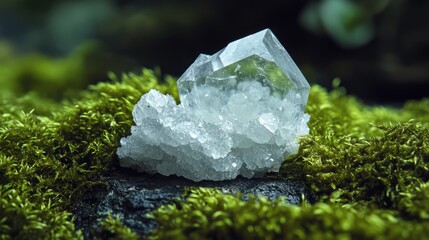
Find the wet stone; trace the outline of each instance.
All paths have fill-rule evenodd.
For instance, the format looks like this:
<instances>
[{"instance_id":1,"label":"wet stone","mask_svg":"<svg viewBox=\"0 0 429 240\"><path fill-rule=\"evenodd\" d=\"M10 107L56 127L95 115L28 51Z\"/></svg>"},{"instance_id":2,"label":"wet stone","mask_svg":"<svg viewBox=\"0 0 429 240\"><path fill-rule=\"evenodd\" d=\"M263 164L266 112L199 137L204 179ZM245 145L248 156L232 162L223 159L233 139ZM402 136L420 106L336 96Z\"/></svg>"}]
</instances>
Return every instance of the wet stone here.
<instances>
[{"instance_id":1,"label":"wet stone","mask_svg":"<svg viewBox=\"0 0 429 240\"><path fill-rule=\"evenodd\" d=\"M158 225L154 220L148 218L146 214L151 212L163 205L173 203L178 198L182 198L185 187L205 187L216 188L226 193L243 193L244 200L247 200L247 194L261 195L270 199L276 199L282 196L291 204L300 204L303 195L309 201L313 199L312 195L304 186L301 182L267 178L259 178L247 179L240 177L233 180L217 181L207 181L195 182L179 177L167 177L157 174L152 176L131 171L123 170L101 178L106 184L101 184L91 188L86 191L81 200L75 203L73 210L76 227L82 230L86 239L92 239L99 228L100 222L106 218L110 212L113 215L118 215L121 221L139 235L143 236Z\"/></svg>"}]
</instances>

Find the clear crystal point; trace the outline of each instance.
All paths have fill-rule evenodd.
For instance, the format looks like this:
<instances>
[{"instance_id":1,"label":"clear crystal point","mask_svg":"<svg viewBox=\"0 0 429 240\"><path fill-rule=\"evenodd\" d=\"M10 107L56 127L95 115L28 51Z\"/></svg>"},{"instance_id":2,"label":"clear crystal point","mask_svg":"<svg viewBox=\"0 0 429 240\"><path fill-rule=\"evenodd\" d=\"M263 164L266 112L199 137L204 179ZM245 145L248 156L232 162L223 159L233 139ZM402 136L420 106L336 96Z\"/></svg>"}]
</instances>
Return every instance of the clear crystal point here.
<instances>
[{"instance_id":1,"label":"clear crystal point","mask_svg":"<svg viewBox=\"0 0 429 240\"><path fill-rule=\"evenodd\" d=\"M310 86L303 75L286 50L274 35L270 29L266 29L230 43L223 49L211 56L202 54L197 59L178 80L178 87L181 95L185 95L197 87L203 85L213 85L233 88L241 81L255 80L260 82L265 86L269 86L272 91L282 95L287 94L289 90L294 89L298 92L303 100L302 106L306 105Z\"/></svg>"}]
</instances>

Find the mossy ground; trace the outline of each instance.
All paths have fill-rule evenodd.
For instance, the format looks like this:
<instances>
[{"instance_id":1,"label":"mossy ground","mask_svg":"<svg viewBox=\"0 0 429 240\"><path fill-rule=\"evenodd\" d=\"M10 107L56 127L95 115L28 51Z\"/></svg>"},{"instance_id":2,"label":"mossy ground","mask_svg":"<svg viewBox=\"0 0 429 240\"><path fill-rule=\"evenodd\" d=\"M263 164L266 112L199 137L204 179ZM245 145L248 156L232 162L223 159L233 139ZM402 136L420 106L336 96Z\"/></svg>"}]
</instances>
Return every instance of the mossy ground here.
<instances>
[{"instance_id":1,"label":"mossy ground","mask_svg":"<svg viewBox=\"0 0 429 240\"><path fill-rule=\"evenodd\" d=\"M151 214L160 224L148 237L156 239L186 238L203 239L275 239L279 238L292 239L421 239L429 235L429 99L409 102L400 109L385 107L368 107L349 95L334 81L335 88L331 93L316 85L312 87L306 111L311 115L309 135L302 138L299 153L286 160L276 177L302 180L319 196L315 204L303 202L302 206L288 206L282 200L272 201L260 198L244 202L237 196L226 195L212 189L194 189L186 192L187 200L163 207ZM178 100L177 89L173 78L160 81L152 71L145 69L141 75L130 74L119 77L113 76L110 82L94 85L73 100L65 100L60 103L42 98L35 93L18 98L9 97L0 101L0 239L80 239L82 235L74 226L70 207L91 185L99 183L96 177L117 167L116 149L121 137L128 135L132 124L131 110L142 95L153 88L172 95ZM110 217L101 224L99 231L100 238L123 239L137 239L135 235L114 217Z\"/></svg>"}]
</instances>

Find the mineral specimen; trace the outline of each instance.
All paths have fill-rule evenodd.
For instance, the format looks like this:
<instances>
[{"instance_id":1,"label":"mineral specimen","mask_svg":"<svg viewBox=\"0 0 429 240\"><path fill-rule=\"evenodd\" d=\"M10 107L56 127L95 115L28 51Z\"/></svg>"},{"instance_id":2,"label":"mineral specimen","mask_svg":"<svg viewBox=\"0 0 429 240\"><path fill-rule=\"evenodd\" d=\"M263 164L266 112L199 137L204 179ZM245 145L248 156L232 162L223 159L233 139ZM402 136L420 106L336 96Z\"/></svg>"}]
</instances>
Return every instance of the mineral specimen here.
<instances>
[{"instance_id":1,"label":"mineral specimen","mask_svg":"<svg viewBox=\"0 0 429 240\"><path fill-rule=\"evenodd\" d=\"M277 171L286 157L297 152L298 146L297 138L308 133L307 123L310 117L304 113L310 86L287 52L268 28L267 29L230 43L226 48L211 56L202 54L196 60L178 80L181 102L178 106L172 97L153 90L144 95L134 108L133 115L136 126L132 127L130 136L121 139L121 145L118 149L121 166L151 173L159 173L165 175L175 174L195 181L232 179L239 175L249 178L262 175L269 171Z\"/></svg>"}]
</instances>

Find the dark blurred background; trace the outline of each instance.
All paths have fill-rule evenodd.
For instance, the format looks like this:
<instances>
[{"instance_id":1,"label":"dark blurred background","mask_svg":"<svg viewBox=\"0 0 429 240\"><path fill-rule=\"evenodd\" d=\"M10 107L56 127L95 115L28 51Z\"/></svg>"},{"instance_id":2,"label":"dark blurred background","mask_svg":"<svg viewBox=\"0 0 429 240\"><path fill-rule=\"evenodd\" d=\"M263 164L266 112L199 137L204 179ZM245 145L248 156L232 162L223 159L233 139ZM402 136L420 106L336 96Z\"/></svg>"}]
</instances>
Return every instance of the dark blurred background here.
<instances>
[{"instance_id":1,"label":"dark blurred background","mask_svg":"<svg viewBox=\"0 0 429 240\"><path fill-rule=\"evenodd\" d=\"M265 28L270 28L286 48L309 81L330 88L333 79L339 77L347 91L369 103L399 104L408 99L419 99L429 95L429 0L360 0L266 1L188 0L152 0L144 1L120 0L0 0L0 96L17 96L33 91L42 96L57 99L69 96L90 84L107 80L107 71L118 73L133 71L140 72L143 67L155 68L159 74L169 74L179 77L200 53L212 54L224 47L230 42Z\"/></svg>"}]
</instances>

